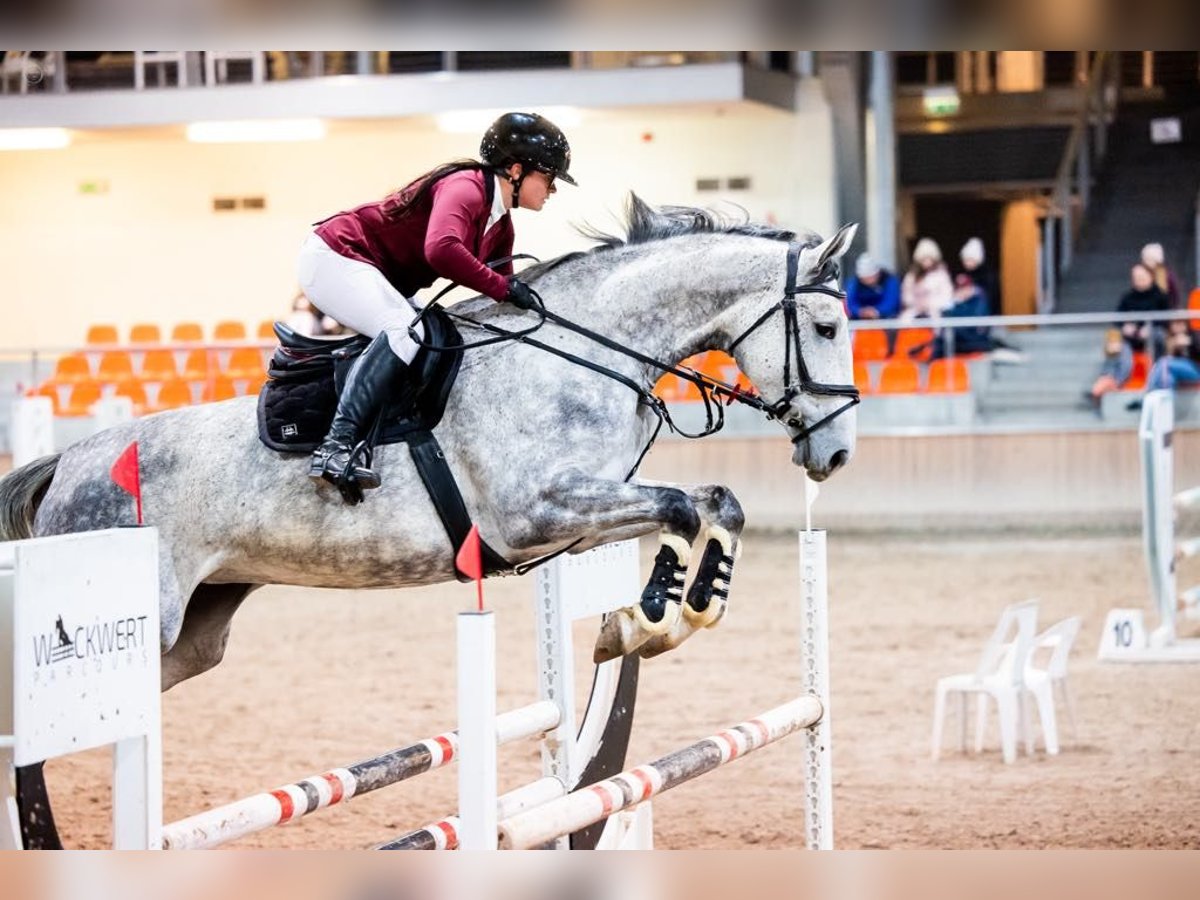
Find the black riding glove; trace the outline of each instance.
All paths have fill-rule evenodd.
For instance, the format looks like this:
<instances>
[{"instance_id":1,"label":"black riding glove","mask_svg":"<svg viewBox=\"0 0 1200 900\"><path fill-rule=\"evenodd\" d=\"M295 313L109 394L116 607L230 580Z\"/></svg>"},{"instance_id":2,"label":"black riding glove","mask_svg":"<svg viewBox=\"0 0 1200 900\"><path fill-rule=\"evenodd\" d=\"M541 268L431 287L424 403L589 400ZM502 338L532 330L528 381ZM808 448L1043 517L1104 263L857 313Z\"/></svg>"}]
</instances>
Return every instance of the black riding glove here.
<instances>
[{"instance_id":1,"label":"black riding glove","mask_svg":"<svg viewBox=\"0 0 1200 900\"><path fill-rule=\"evenodd\" d=\"M514 276L510 278L508 292L505 298L506 301L521 309L526 310L535 308L537 304L534 293L528 285Z\"/></svg>"}]
</instances>

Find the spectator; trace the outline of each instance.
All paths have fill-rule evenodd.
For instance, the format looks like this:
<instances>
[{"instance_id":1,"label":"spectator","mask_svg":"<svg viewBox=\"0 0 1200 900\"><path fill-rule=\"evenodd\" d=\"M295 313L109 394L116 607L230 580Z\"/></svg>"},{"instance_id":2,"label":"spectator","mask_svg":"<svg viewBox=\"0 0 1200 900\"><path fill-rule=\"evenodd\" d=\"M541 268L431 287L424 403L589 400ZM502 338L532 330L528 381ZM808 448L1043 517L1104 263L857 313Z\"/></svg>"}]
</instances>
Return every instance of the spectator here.
<instances>
[{"instance_id":1,"label":"spectator","mask_svg":"<svg viewBox=\"0 0 1200 900\"><path fill-rule=\"evenodd\" d=\"M975 326L940 330L932 343L933 350L930 360L947 357L946 330L953 331L953 353L958 354L987 352L994 349L989 327ZM988 300L983 288L972 280L969 274L963 272L955 278L954 303L943 315L949 318L960 317L976 317L988 315Z\"/></svg>"},{"instance_id":2,"label":"spectator","mask_svg":"<svg viewBox=\"0 0 1200 900\"><path fill-rule=\"evenodd\" d=\"M1155 283L1168 299L1168 309L1182 309L1182 297L1178 282L1174 274L1166 264L1164 250L1160 243L1148 243L1141 249L1141 262L1152 274Z\"/></svg>"},{"instance_id":3,"label":"spectator","mask_svg":"<svg viewBox=\"0 0 1200 900\"><path fill-rule=\"evenodd\" d=\"M295 295L292 305L292 312L285 323L295 332L312 337L334 336L348 333L347 329L331 317L326 315L311 303L306 295L301 291Z\"/></svg>"},{"instance_id":4,"label":"spectator","mask_svg":"<svg viewBox=\"0 0 1200 900\"><path fill-rule=\"evenodd\" d=\"M961 273L966 275L982 290L987 301L987 315L998 315L1002 313L997 279L993 270L986 262L984 246L982 240L977 237L971 237L962 247L959 255L962 266Z\"/></svg>"},{"instance_id":5,"label":"spectator","mask_svg":"<svg viewBox=\"0 0 1200 900\"><path fill-rule=\"evenodd\" d=\"M1132 374L1133 362L1132 352L1120 329L1111 327L1106 333L1104 348L1105 358L1098 376L1086 394L1088 400L1098 415L1101 408L1101 399L1104 394L1117 390L1127 382Z\"/></svg>"},{"instance_id":6,"label":"spectator","mask_svg":"<svg viewBox=\"0 0 1200 900\"><path fill-rule=\"evenodd\" d=\"M884 318L894 318L898 315L900 306L900 284L896 276L885 269L865 252L856 259L855 278L851 279L847 287L847 311L851 319L872 320Z\"/></svg>"},{"instance_id":7,"label":"spectator","mask_svg":"<svg viewBox=\"0 0 1200 900\"><path fill-rule=\"evenodd\" d=\"M924 317L939 316L954 304L953 286L940 249L936 242L926 237L919 240L913 252L912 263L902 282L901 293L903 311L900 318L906 320Z\"/></svg>"},{"instance_id":8,"label":"spectator","mask_svg":"<svg viewBox=\"0 0 1200 900\"><path fill-rule=\"evenodd\" d=\"M1166 342L1166 354L1158 359L1152 367L1147 378L1146 390L1174 390L1178 384L1193 385L1200 383L1200 343L1186 321L1171 321ZM1141 407L1143 399L1139 397L1129 403L1126 408L1132 411Z\"/></svg>"},{"instance_id":9,"label":"spectator","mask_svg":"<svg viewBox=\"0 0 1200 900\"><path fill-rule=\"evenodd\" d=\"M1166 311L1168 307L1167 295L1156 284L1152 270L1142 263L1136 263L1131 270L1131 288L1121 297L1117 308L1117 312L1151 312ZM1130 321L1122 323L1119 327L1123 338L1133 352L1144 352L1149 341L1157 350L1162 343L1151 323Z\"/></svg>"}]
</instances>

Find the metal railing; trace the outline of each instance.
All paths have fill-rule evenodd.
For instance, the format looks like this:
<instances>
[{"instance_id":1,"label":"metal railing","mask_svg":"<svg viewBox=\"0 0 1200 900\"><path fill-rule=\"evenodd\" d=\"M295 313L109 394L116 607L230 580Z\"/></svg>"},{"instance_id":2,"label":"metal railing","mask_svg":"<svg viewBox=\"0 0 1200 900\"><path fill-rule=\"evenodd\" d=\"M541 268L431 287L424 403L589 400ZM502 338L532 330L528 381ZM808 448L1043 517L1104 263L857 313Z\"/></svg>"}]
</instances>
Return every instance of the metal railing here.
<instances>
[{"instance_id":1,"label":"metal railing","mask_svg":"<svg viewBox=\"0 0 1200 900\"><path fill-rule=\"evenodd\" d=\"M1092 167L1104 157L1107 149L1107 128L1115 112L1118 93L1116 87L1119 76L1119 56L1111 51L1098 51L1090 70L1087 83L1081 87L1079 113L1070 134L1057 170L1046 213L1038 262L1038 310L1043 313L1054 312L1059 272L1068 271L1073 261L1076 227L1082 223L1090 202Z\"/></svg>"}]
</instances>

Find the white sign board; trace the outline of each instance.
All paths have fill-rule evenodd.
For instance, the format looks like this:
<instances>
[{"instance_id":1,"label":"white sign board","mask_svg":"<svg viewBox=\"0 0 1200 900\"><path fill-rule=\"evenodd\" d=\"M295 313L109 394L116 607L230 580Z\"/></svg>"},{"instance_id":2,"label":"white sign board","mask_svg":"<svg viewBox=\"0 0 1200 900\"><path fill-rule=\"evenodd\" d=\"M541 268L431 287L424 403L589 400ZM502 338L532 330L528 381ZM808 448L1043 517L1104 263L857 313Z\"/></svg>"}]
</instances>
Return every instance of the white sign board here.
<instances>
[{"instance_id":1,"label":"white sign board","mask_svg":"<svg viewBox=\"0 0 1200 900\"><path fill-rule=\"evenodd\" d=\"M0 662L0 734L14 735L14 764L20 766L157 732L159 727L160 654L157 531L149 527L81 533L0 544ZM3 659L11 647L11 662Z\"/></svg>"},{"instance_id":2,"label":"white sign board","mask_svg":"<svg viewBox=\"0 0 1200 900\"><path fill-rule=\"evenodd\" d=\"M1181 120L1177 116L1151 119L1150 125L1151 141L1155 144L1178 143L1182 140Z\"/></svg>"}]
</instances>

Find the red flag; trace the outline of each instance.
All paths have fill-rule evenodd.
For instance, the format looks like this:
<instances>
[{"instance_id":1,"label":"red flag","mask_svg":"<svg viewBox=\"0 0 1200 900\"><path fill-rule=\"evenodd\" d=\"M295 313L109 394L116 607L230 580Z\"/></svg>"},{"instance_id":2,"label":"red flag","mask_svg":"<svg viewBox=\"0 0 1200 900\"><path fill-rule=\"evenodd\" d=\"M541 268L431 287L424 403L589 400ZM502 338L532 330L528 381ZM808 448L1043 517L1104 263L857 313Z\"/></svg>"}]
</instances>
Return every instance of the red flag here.
<instances>
[{"instance_id":1,"label":"red flag","mask_svg":"<svg viewBox=\"0 0 1200 900\"><path fill-rule=\"evenodd\" d=\"M110 474L112 481L135 498L137 523L140 527L143 523L142 508L140 490L140 480L138 450L138 444L134 440L120 455L111 467Z\"/></svg>"},{"instance_id":2,"label":"red flag","mask_svg":"<svg viewBox=\"0 0 1200 900\"><path fill-rule=\"evenodd\" d=\"M483 611L483 595L482 584L483 574L481 552L481 542L477 525L473 525L456 555L455 565L461 573L475 580L477 585L478 609Z\"/></svg>"}]
</instances>

